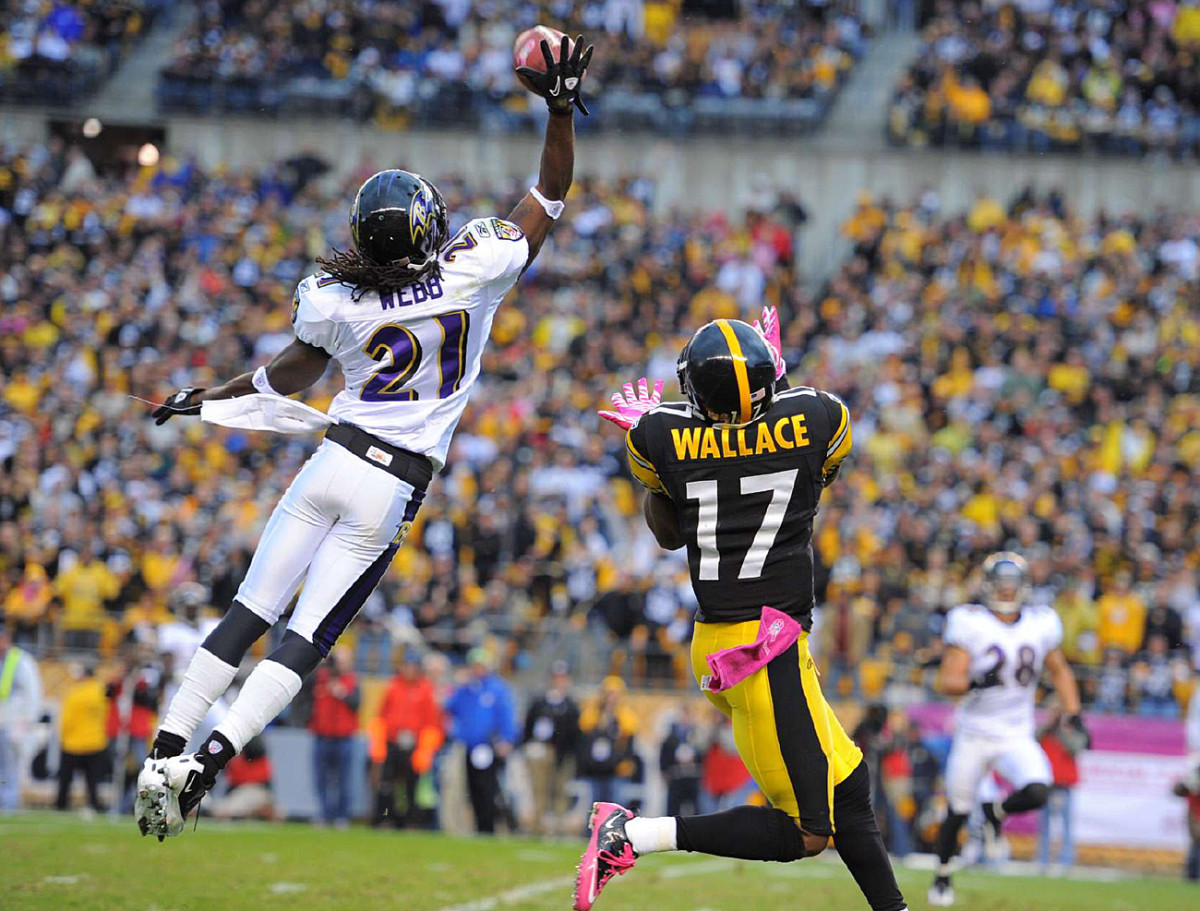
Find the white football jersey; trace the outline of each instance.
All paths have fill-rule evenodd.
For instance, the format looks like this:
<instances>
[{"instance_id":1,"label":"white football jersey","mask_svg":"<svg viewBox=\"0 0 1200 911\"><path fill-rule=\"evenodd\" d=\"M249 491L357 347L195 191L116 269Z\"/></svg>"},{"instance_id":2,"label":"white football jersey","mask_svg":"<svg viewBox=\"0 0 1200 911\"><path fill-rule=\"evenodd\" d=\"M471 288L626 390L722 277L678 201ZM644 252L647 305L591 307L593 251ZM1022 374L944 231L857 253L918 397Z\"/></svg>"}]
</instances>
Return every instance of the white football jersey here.
<instances>
[{"instance_id":1,"label":"white football jersey","mask_svg":"<svg viewBox=\"0 0 1200 911\"><path fill-rule=\"evenodd\" d=\"M328 414L340 422L353 424L389 443L429 457L437 471L443 466L452 435L466 405L469 392L479 374L482 355L498 305L518 278L528 259L529 244L519 227L501 218L478 218L465 225L440 251L441 278L429 278L387 293L368 292L355 302L351 288L320 272L299 283L293 305L293 323L297 339L325 350L336 360L345 377L346 387L332 402Z\"/></svg>"},{"instance_id":2,"label":"white football jersey","mask_svg":"<svg viewBox=\"0 0 1200 911\"><path fill-rule=\"evenodd\" d=\"M970 659L970 679L976 679L998 667L1001 685L967 692L956 709L956 731L994 737L1032 737L1035 724L1034 713L1036 689L1046 656L1061 645L1063 635L1061 619L1049 606L1025 606L1014 623L1006 623L984 605L966 604L950 610L943 638L945 643L966 650Z\"/></svg>"}]
</instances>

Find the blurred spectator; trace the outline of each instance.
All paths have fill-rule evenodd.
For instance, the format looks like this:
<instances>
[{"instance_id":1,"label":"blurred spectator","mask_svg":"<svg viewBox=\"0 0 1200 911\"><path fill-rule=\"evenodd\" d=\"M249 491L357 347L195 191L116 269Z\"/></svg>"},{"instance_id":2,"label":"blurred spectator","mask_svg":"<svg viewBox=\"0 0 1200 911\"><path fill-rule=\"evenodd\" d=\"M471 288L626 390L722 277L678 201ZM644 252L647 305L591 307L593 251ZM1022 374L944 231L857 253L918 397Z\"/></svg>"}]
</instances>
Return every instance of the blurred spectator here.
<instances>
[{"instance_id":1,"label":"blurred spectator","mask_svg":"<svg viewBox=\"0 0 1200 911\"><path fill-rule=\"evenodd\" d=\"M105 732L108 740L116 748L114 762L124 766L114 770L115 799L124 810L127 799L131 807L131 791L155 733L159 706L162 701L164 678L160 668L152 659L147 647L130 644L123 650L117 672L107 683L105 690L107 705Z\"/></svg>"},{"instance_id":2,"label":"blurred spectator","mask_svg":"<svg viewBox=\"0 0 1200 911\"><path fill-rule=\"evenodd\" d=\"M85 543L67 569L61 571L56 579L56 588L63 605L63 615L60 625L63 647L69 650L94 650L98 646L106 617L104 609L105 602L119 594L118 579L101 559L97 557L90 543Z\"/></svg>"},{"instance_id":3,"label":"blurred spectator","mask_svg":"<svg viewBox=\"0 0 1200 911\"><path fill-rule=\"evenodd\" d=\"M1126 711L1129 686L1129 678L1123 664L1120 650L1110 649L1105 654L1103 665L1095 684L1094 707L1098 712L1119 713Z\"/></svg>"},{"instance_id":4,"label":"blurred spectator","mask_svg":"<svg viewBox=\"0 0 1200 911\"><path fill-rule=\"evenodd\" d=\"M1179 714L1179 706L1176 696L1176 687L1187 682L1189 675L1186 661L1170 657L1166 637L1160 633L1150 635L1147 649L1138 656L1131 669L1132 692L1136 711L1142 716L1176 718Z\"/></svg>"},{"instance_id":5,"label":"blurred spectator","mask_svg":"<svg viewBox=\"0 0 1200 911\"><path fill-rule=\"evenodd\" d=\"M1192 881L1200 881L1200 767L1195 767L1187 777L1174 785L1173 791L1174 795L1187 799L1187 821L1190 843L1185 862L1185 877Z\"/></svg>"},{"instance_id":6,"label":"blurred spectator","mask_svg":"<svg viewBox=\"0 0 1200 911\"><path fill-rule=\"evenodd\" d=\"M667 805L666 816L695 815L702 812L701 783L703 772L703 762L706 750L705 734L698 725L699 708L696 703L686 703L679 717L672 720L668 733L661 745L659 753L659 768L667 783Z\"/></svg>"},{"instance_id":7,"label":"blurred spectator","mask_svg":"<svg viewBox=\"0 0 1200 911\"><path fill-rule=\"evenodd\" d=\"M10 812L19 808L21 791L28 765L28 740L41 708L41 681L36 661L31 655L11 642L7 621L0 617L0 812Z\"/></svg>"},{"instance_id":8,"label":"blurred spectator","mask_svg":"<svg viewBox=\"0 0 1200 911\"><path fill-rule=\"evenodd\" d=\"M26 562L22 576L9 590L3 602L3 615L9 625L11 638L16 644L44 645L43 635L51 618L51 608L54 601L54 591L45 568L38 563Z\"/></svg>"},{"instance_id":9,"label":"blurred spectator","mask_svg":"<svg viewBox=\"0 0 1200 911\"><path fill-rule=\"evenodd\" d=\"M228 787L224 794L212 802L211 812L216 818L231 819L250 819L269 820L275 818L271 786L273 771L262 737L254 737L246 745L241 752L230 761L225 771L225 777Z\"/></svg>"},{"instance_id":10,"label":"blurred spectator","mask_svg":"<svg viewBox=\"0 0 1200 911\"><path fill-rule=\"evenodd\" d=\"M76 664L71 667L71 681L64 692L60 714L60 758L56 807L59 811L68 809L71 787L76 771L82 771L86 784L88 804L97 813L102 811L98 790L98 785L106 770L108 738L106 730L106 720L109 706L103 683L97 679L92 667Z\"/></svg>"},{"instance_id":11,"label":"blurred spectator","mask_svg":"<svg viewBox=\"0 0 1200 911\"><path fill-rule=\"evenodd\" d=\"M1131 589L1132 575L1127 571L1117 572L1114 580L1097 601L1099 613L1099 642L1101 649L1116 649L1131 657L1141 648L1145 632L1146 610L1145 602Z\"/></svg>"},{"instance_id":12,"label":"blurred spectator","mask_svg":"<svg viewBox=\"0 0 1200 911\"><path fill-rule=\"evenodd\" d=\"M704 812L714 812L741 805L756 791L756 786L737 752L732 725L722 714L703 760L702 795L706 804Z\"/></svg>"},{"instance_id":13,"label":"blurred spectator","mask_svg":"<svg viewBox=\"0 0 1200 911\"><path fill-rule=\"evenodd\" d=\"M573 36L582 32L598 48L587 79L603 102L596 113L603 124L605 103L626 116L609 120L627 127L643 123L647 101L661 114L660 123L690 127L697 119L688 107L693 99L738 99L759 104L768 125L778 123L779 102L805 100L816 110L804 112L809 123L821 115L865 46L865 30L852 2L813 0L784 5L757 0L738 4L737 14L724 21L698 16L681 17L676 3L656 3L644 12L640 0L577 7L540 3L502 9L470 0L454 6L452 15L435 3L382 8L366 0L333 0L321 4L329 13L313 17L310 4L218 1L204 4L193 26L179 39L160 77L160 100L167 105L281 110L288 95L321 103L336 98L342 116L373 117L382 124L401 127L416 117L436 123L486 120L488 124L509 125L528 117L529 98L511 73L511 49L519 32L538 23L551 23Z\"/></svg>"},{"instance_id":14,"label":"blurred spectator","mask_svg":"<svg viewBox=\"0 0 1200 911\"><path fill-rule=\"evenodd\" d=\"M1034 151L1090 149L1108 153L1135 155L1151 152L1178 155L1200 154L1200 83L1194 63L1194 4L1167 2L1127 2L1099 8L1088 0L1066 0L1057 4L968 2L939 2L923 33L923 47L894 90L888 132L891 141L917 146L928 144Z\"/></svg>"},{"instance_id":15,"label":"blurred spectator","mask_svg":"<svg viewBox=\"0 0 1200 911\"><path fill-rule=\"evenodd\" d=\"M590 784L592 802L603 801L621 802L625 799L618 787L619 778L629 779L635 770L633 755L633 737L638 725L638 717L625 702L625 683L620 677L607 676L602 683L600 692L583 707L580 719L581 734L579 744L578 775Z\"/></svg>"},{"instance_id":16,"label":"blurred spectator","mask_svg":"<svg viewBox=\"0 0 1200 911\"><path fill-rule=\"evenodd\" d=\"M577 750L580 733L580 709L571 695L571 682L566 662L559 660L552 664L549 686L543 694L534 698L530 704L525 717L522 752L529 771L533 802L532 830L534 834L560 836L569 834L566 821L569 798L569 786L575 775Z\"/></svg>"},{"instance_id":17,"label":"blurred spectator","mask_svg":"<svg viewBox=\"0 0 1200 911\"><path fill-rule=\"evenodd\" d=\"M442 715L432 682L422 671L416 655L405 651L397 665L397 669L385 692L374 727L372 757L377 784L374 824L394 824L405 828L419 823L418 782L432 768L434 757L445 739ZM396 801L397 790L404 796L403 810L399 813Z\"/></svg>"},{"instance_id":18,"label":"blurred spectator","mask_svg":"<svg viewBox=\"0 0 1200 911\"><path fill-rule=\"evenodd\" d=\"M1052 774L1052 786L1048 801L1039 812L1038 861L1044 868L1052 864L1052 843L1057 840L1056 863L1069 867L1075 864L1075 845L1072 832L1073 790L1080 780L1076 756L1088 746L1086 739L1066 737L1060 727L1061 713L1056 710L1040 728L1037 735L1038 741L1049 760Z\"/></svg>"},{"instance_id":19,"label":"blurred spectator","mask_svg":"<svg viewBox=\"0 0 1200 911\"><path fill-rule=\"evenodd\" d=\"M347 647L333 650L331 662L322 663L316 670L312 711L308 725L314 736L313 762L321 819L324 824L344 827L349 823L351 795L350 791L351 765L354 753L354 738L358 728L358 710L361 699L360 685L353 668L353 654Z\"/></svg>"},{"instance_id":20,"label":"blurred spectator","mask_svg":"<svg viewBox=\"0 0 1200 911\"><path fill-rule=\"evenodd\" d=\"M447 700L445 710L451 721L452 736L466 747L466 780L477 832L490 834L495 832L497 814L507 809L500 804L504 798L498 773L519 735L511 687L494 671L494 658L486 648L476 647L468 655L469 677Z\"/></svg>"}]
</instances>

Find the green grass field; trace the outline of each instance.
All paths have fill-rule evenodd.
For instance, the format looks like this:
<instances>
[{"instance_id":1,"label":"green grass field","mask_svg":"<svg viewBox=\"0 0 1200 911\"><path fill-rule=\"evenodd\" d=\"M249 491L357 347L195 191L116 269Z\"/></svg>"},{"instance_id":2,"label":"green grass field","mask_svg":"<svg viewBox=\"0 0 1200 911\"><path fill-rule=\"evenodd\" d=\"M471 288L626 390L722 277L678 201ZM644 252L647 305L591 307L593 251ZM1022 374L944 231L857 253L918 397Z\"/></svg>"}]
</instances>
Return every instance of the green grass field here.
<instances>
[{"instance_id":1,"label":"green grass field","mask_svg":"<svg viewBox=\"0 0 1200 911\"><path fill-rule=\"evenodd\" d=\"M234 911L268 909L339 911L504 911L563 911L570 908L569 888L579 848L573 845L518 839L482 840L352 829L348 831L322 830L300 825L224 824L202 819L199 830L162 844L136 835L131 822L93 821L41 813L0 818L0 909L6 911ZM598 911L640 909L655 911L865 911L866 905L848 874L835 859L789 864L757 864L676 855L646 858L635 871L611 885L597 904ZM1185 911L1200 908L1200 888L1167 879L1130 878L1104 882L1002 876L968 871L956 878L960 908L981 911ZM901 868L898 872L912 910L924 909L928 873Z\"/></svg>"}]
</instances>

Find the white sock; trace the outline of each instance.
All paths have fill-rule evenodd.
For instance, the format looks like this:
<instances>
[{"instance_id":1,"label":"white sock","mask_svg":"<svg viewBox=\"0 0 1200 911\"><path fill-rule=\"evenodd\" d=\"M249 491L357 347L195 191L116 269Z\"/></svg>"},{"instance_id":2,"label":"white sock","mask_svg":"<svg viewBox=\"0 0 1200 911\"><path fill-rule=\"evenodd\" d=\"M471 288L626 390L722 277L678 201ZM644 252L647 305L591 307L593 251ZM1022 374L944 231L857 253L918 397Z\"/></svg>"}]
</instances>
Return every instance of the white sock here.
<instances>
[{"instance_id":1,"label":"white sock","mask_svg":"<svg viewBox=\"0 0 1200 911\"><path fill-rule=\"evenodd\" d=\"M677 850L677 834L676 817L634 817L625 823L625 832L630 841L636 855Z\"/></svg>"},{"instance_id":2,"label":"white sock","mask_svg":"<svg viewBox=\"0 0 1200 911\"><path fill-rule=\"evenodd\" d=\"M948 862L944 863L938 862L935 872L937 876L949 876L951 872L951 864Z\"/></svg>"},{"instance_id":3,"label":"white sock","mask_svg":"<svg viewBox=\"0 0 1200 911\"><path fill-rule=\"evenodd\" d=\"M201 646L195 653L189 664L179 688L172 700L159 729L180 736L186 741L190 740L214 703L229 687L237 673L237 667L228 664Z\"/></svg>"},{"instance_id":4,"label":"white sock","mask_svg":"<svg viewBox=\"0 0 1200 911\"><path fill-rule=\"evenodd\" d=\"M266 659L254 668L223 721L215 728L230 741L236 752L240 753L246 743L263 731L267 725L291 702L301 689L302 679L296 672L280 663Z\"/></svg>"}]
</instances>

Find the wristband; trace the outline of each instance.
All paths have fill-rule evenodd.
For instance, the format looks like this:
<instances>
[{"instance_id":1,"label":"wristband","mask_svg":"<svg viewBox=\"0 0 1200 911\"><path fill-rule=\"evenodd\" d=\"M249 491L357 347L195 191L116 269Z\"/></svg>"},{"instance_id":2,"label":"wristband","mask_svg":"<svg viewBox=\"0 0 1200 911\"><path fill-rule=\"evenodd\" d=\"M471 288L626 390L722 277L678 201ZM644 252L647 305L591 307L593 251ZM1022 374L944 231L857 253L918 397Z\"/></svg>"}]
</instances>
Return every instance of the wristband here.
<instances>
[{"instance_id":1,"label":"wristband","mask_svg":"<svg viewBox=\"0 0 1200 911\"><path fill-rule=\"evenodd\" d=\"M535 186L530 188L529 192L541 206L546 213L551 219L556 220L560 217L565 208L564 202L548 200Z\"/></svg>"},{"instance_id":2,"label":"wristband","mask_svg":"<svg viewBox=\"0 0 1200 911\"><path fill-rule=\"evenodd\" d=\"M270 383L267 374L267 370L265 366L260 366L255 372L252 377L252 384L257 391L263 393L282 397L282 394L273 388Z\"/></svg>"}]
</instances>

